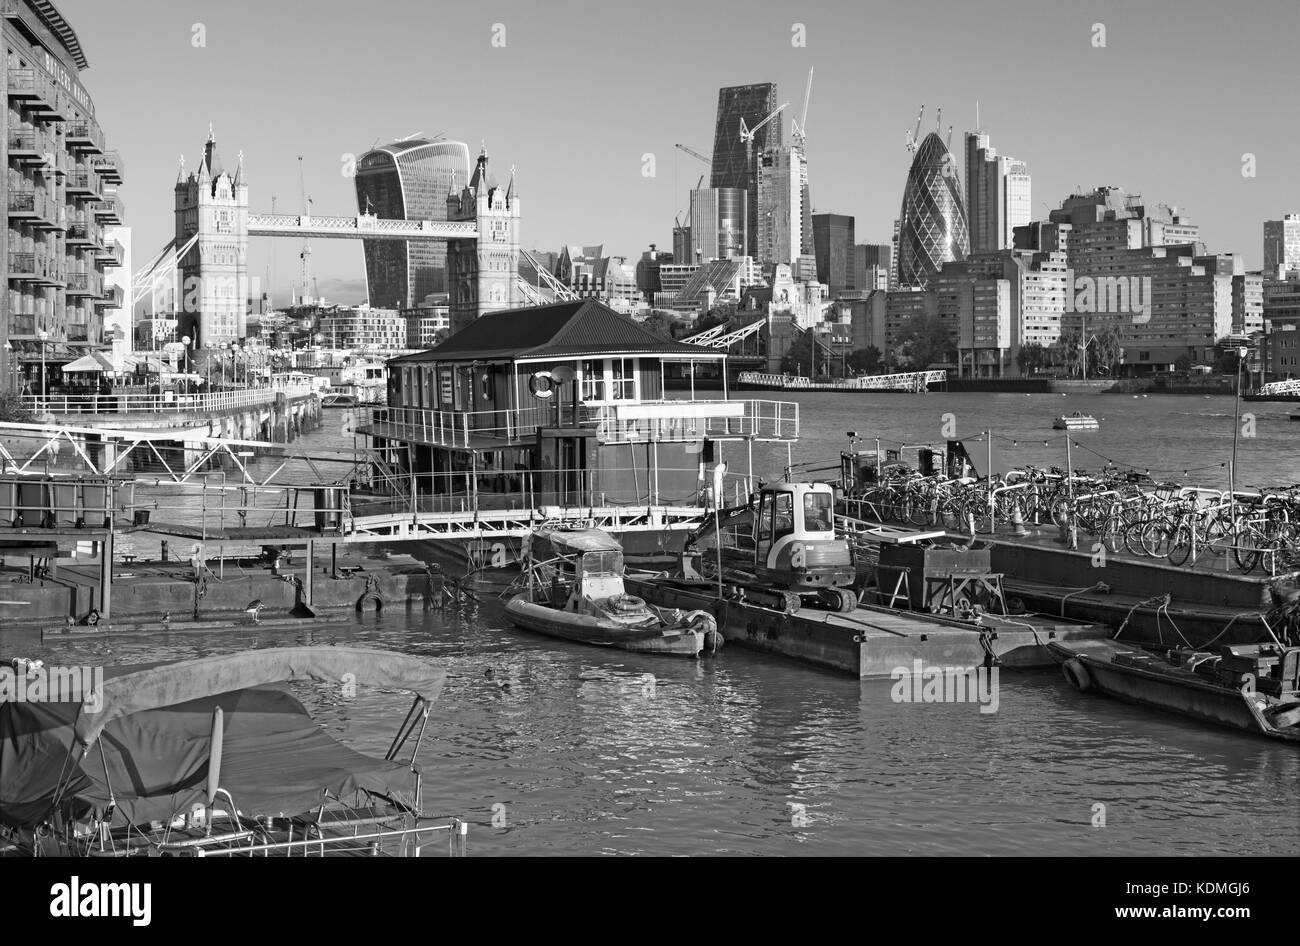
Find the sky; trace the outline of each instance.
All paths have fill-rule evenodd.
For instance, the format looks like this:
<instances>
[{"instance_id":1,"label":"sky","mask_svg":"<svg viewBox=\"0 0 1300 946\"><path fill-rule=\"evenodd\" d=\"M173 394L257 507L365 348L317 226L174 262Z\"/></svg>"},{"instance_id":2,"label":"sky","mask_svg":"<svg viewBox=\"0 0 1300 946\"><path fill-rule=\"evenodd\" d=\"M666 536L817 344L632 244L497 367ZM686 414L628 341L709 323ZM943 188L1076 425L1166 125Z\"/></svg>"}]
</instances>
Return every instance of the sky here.
<instances>
[{"instance_id":1,"label":"sky","mask_svg":"<svg viewBox=\"0 0 1300 946\"><path fill-rule=\"evenodd\" d=\"M801 111L807 70L816 67L806 133L813 210L854 215L858 242L888 242L910 163L904 141L924 104L923 133L935 129L938 107L960 162L962 134L979 122L995 149L1029 163L1036 220L1077 189L1113 184L1191 216L1211 252L1238 252L1251 270L1262 266L1262 221L1300 210L1300 130L1294 117L1300 8L1298 0L1221 0L908 2L701 0L431 3L426 0L222 0L113 0L55 0L80 39L91 67L82 74L110 146L122 154L126 175L122 189L138 269L173 235L173 192L180 155L195 168L211 123L227 167L242 149L253 211L300 209L299 158L317 215L355 215L357 197L344 163L374 145L421 132L485 147L501 184L515 166L525 249L604 243L606 254L636 258L651 242L670 250L674 214L683 213L704 165L673 147L679 142L711 154L718 87L775 80L789 116ZM364 300L364 265L360 241L319 239L312 244L313 273L329 301L353 303ZM250 241L249 276L270 282L281 305L298 275L298 242L258 238ZM1242 173L1253 154L1254 176Z\"/></svg>"}]
</instances>

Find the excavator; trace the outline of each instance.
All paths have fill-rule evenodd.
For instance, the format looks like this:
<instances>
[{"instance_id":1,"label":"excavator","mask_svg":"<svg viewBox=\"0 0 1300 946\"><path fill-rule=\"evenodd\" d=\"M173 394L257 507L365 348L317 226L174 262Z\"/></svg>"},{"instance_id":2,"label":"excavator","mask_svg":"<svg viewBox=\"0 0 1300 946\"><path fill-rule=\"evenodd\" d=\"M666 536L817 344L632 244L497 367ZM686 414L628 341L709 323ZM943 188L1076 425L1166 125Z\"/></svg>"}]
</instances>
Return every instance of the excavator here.
<instances>
[{"instance_id":1,"label":"excavator","mask_svg":"<svg viewBox=\"0 0 1300 946\"><path fill-rule=\"evenodd\" d=\"M794 614L806 599L832 610L848 612L857 608L857 597L852 588L856 575L849 542L836 537L834 526L834 493L830 483L780 482L764 484L746 505L720 511L686 537L681 572L686 579L717 581L720 564L722 583L748 601ZM699 547L707 539L713 540L710 548Z\"/></svg>"}]
</instances>

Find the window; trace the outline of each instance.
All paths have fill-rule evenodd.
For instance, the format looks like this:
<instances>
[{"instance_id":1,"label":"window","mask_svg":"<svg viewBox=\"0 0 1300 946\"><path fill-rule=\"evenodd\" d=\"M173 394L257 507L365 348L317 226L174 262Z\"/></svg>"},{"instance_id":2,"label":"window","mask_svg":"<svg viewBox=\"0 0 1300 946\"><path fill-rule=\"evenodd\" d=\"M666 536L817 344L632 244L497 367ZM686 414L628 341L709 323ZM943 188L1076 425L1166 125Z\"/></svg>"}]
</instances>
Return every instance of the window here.
<instances>
[{"instance_id":1,"label":"window","mask_svg":"<svg viewBox=\"0 0 1300 946\"><path fill-rule=\"evenodd\" d=\"M636 400L635 379L635 362L629 359L617 358L606 361L610 366L610 400Z\"/></svg>"},{"instance_id":2,"label":"window","mask_svg":"<svg viewBox=\"0 0 1300 946\"><path fill-rule=\"evenodd\" d=\"M804 498L804 528L808 531L832 531L832 497L825 494L808 493Z\"/></svg>"},{"instance_id":3,"label":"window","mask_svg":"<svg viewBox=\"0 0 1300 946\"><path fill-rule=\"evenodd\" d=\"M584 402L601 402L605 401L604 364L601 360L583 360L582 365L582 392L581 397Z\"/></svg>"},{"instance_id":4,"label":"window","mask_svg":"<svg viewBox=\"0 0 1300 946\"><path fill-rule=\"evenodd\" d=\"M793 496L788 493L775 494L773 506L773 525L772 541L774 542L787 535L791 534L794 530Z\"/></svg>"}]
</instances>

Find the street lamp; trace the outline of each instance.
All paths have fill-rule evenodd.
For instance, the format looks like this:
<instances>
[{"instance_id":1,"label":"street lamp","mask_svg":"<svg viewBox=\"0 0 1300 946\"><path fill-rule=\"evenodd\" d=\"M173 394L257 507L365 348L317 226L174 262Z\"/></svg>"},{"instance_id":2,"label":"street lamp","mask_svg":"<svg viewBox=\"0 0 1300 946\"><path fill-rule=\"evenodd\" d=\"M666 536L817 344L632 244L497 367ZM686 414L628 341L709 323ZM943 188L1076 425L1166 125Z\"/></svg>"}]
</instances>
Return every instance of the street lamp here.
<instances>
[{"instance_id":1,"label":"street lamp","mask_svg":"<svg viewBox=\"0 0 1300 946\"><path fill-rule=\"evenodd\" d=\"M47 395L46 373L46 344L49 334L47 330L41 330L38 334L41 344L41 391L43 400Z\"/></svg>"},{"instance_id":2,"label":"street lamp","mask_svg":"<svg viewBox=\"0 0 1300 946\"><path fill-rule=\"evenodd\" d=\"M190 347L194 341L187 335L182 337L182 342L184 346L183 371L186 376L184 380L185 384L185 390L188 392L190 388L189 370L190 366Z\"/></svg>"},{"instance_id":3,"label":"street lamp","mask_svg":"<svg viewBox=\"0 0 1300 946\"><path fill-rule=\"evenodd\" d=\"M1240 347L1236 349L1238 356L1236 367L1236 392L1235 399L1232 459L1229 467L1230 491L1230 515L1235 521L1235 474L1237 462L1237 450L1240 427L1241 370L1242 365L1248 353L1248 348Z\"/></svg>"}]
</instances>

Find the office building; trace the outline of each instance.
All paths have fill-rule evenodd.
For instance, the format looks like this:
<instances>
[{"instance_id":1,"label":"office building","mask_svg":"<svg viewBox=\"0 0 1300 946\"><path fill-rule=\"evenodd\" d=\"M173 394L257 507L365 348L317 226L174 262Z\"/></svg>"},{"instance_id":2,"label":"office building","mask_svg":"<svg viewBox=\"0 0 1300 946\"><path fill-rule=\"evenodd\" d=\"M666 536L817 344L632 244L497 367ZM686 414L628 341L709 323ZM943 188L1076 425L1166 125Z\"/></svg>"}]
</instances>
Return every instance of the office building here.
<instances>
[{"instance_id":1,"label":"office building","mask_svg":"<svg viewBox=\"0 0 1300 946\"><path fill-rule=\"evenodd\" d=\"M710 184L713 189L740 189L747 194L745 229L746 242L740 254L758 257L758 223L757 160L767 149L778 148L784 140L784 116L779 114L766 123L761 124L778 107L776 83L758 83L749 85L726 87L719 89ZM747 129L758 128L749 144L741 140L741 119Z\"/></svg>"},{"instance_id":2,"label":"office building","mask_svg":"<svg viewBox=\"0 0 1300 946\"><path fill-rule=\"evenodd\" d=\"M761 266L768 267L778 264L793 265L798 256L804 255L811 239L804 229L811 226L810 208L806 205L807 185L807 165L803 149L798 147L781 147L765 151L759 158L757 194L758 203L757 224L758 229L757 258Z\"/></svg>"},{"instance_id":3,"label":"office building","mask_svg":"<svg viewBox=\"0 0 1300 946\"><path fill-rule=\"evenodd\" d=\"M967 133L965 137L966 162L965 175L967 217L971 253L993 251L1010 248L1014 245L1013 228L1029 224L1032 214L1031 179L1025 162L997 154L987 134Z\"/></svg>"},{"instance_id":4,"label":"office building","mask_svg":"<svg viewBox=\"0 0 1300 946\"><path fill-rule=\"evenodd\" d=\"M320 309L316 330L325 337L323 344L332 349L350 351L364 350L389 352L405 350L408 336L408 319L396 310L364 306L354 307L331 306Z\"/></svg>"},{"instance_id":5,"label":"office building","mask_svg":"<svg viewBox=\"0 0 1300 946\"><path fill-rule=\"evenodd\" d=\"M745 249L747 245L748 192L739 188L710 188L691 191L690 197L690 255L680 262L702 263L711 259L725 259L747 255Z\"/></svg>"},{"instance_id":6,"label":"office building","mask_svg":"<svg viewBox=\"0 0 1300 946\"><path fill-rule=\"evenodd\" d=\"M897 243L898 283L900 288L926 288L944 263L964 259L969 251L969 241L961 183L947 146L937 133L929 133L915 151L908 175L899 218Z\"/></svg>"},{"instance_id":7,"label":"office building","mask_svg":"<svg viewBox=\"0 0 1300 946\"><path fill-rule=\"evenodd\" d=\"M459 195L469 182L470 168L468 146L462 142L440 141L411 138L370 150L358 160L355 181L359 213L389 219L446 221L448 217L447 197ZM403 309L419 305L428 295L447 292L447 245L436 241L363 240L369 304Z\"/></svg>"},{"instance_id":8,"label":"office building","mask_svg":"<svg viewBox=\"0 0 1300 946\"><path fill-rule=\"evenodd\" d=\"M817 281L826 285L832 298L857 287L854 274L855 254L855 220L853 216L827 213L812 215Z\"/></svg>"},{"instance_id":9,"label":"office building","mask_svg":"<svg viewBox=\"0 0 1300 946\"><path fill-rule=\"evenodd\" d=\"M1285 278L1285 274L1290 271L1300 269L1300 214L1287 214L1281 220L1265 221L1263 225L1264 249L1264 274L1270 278Z\"/></svg>"}]
</instances>

